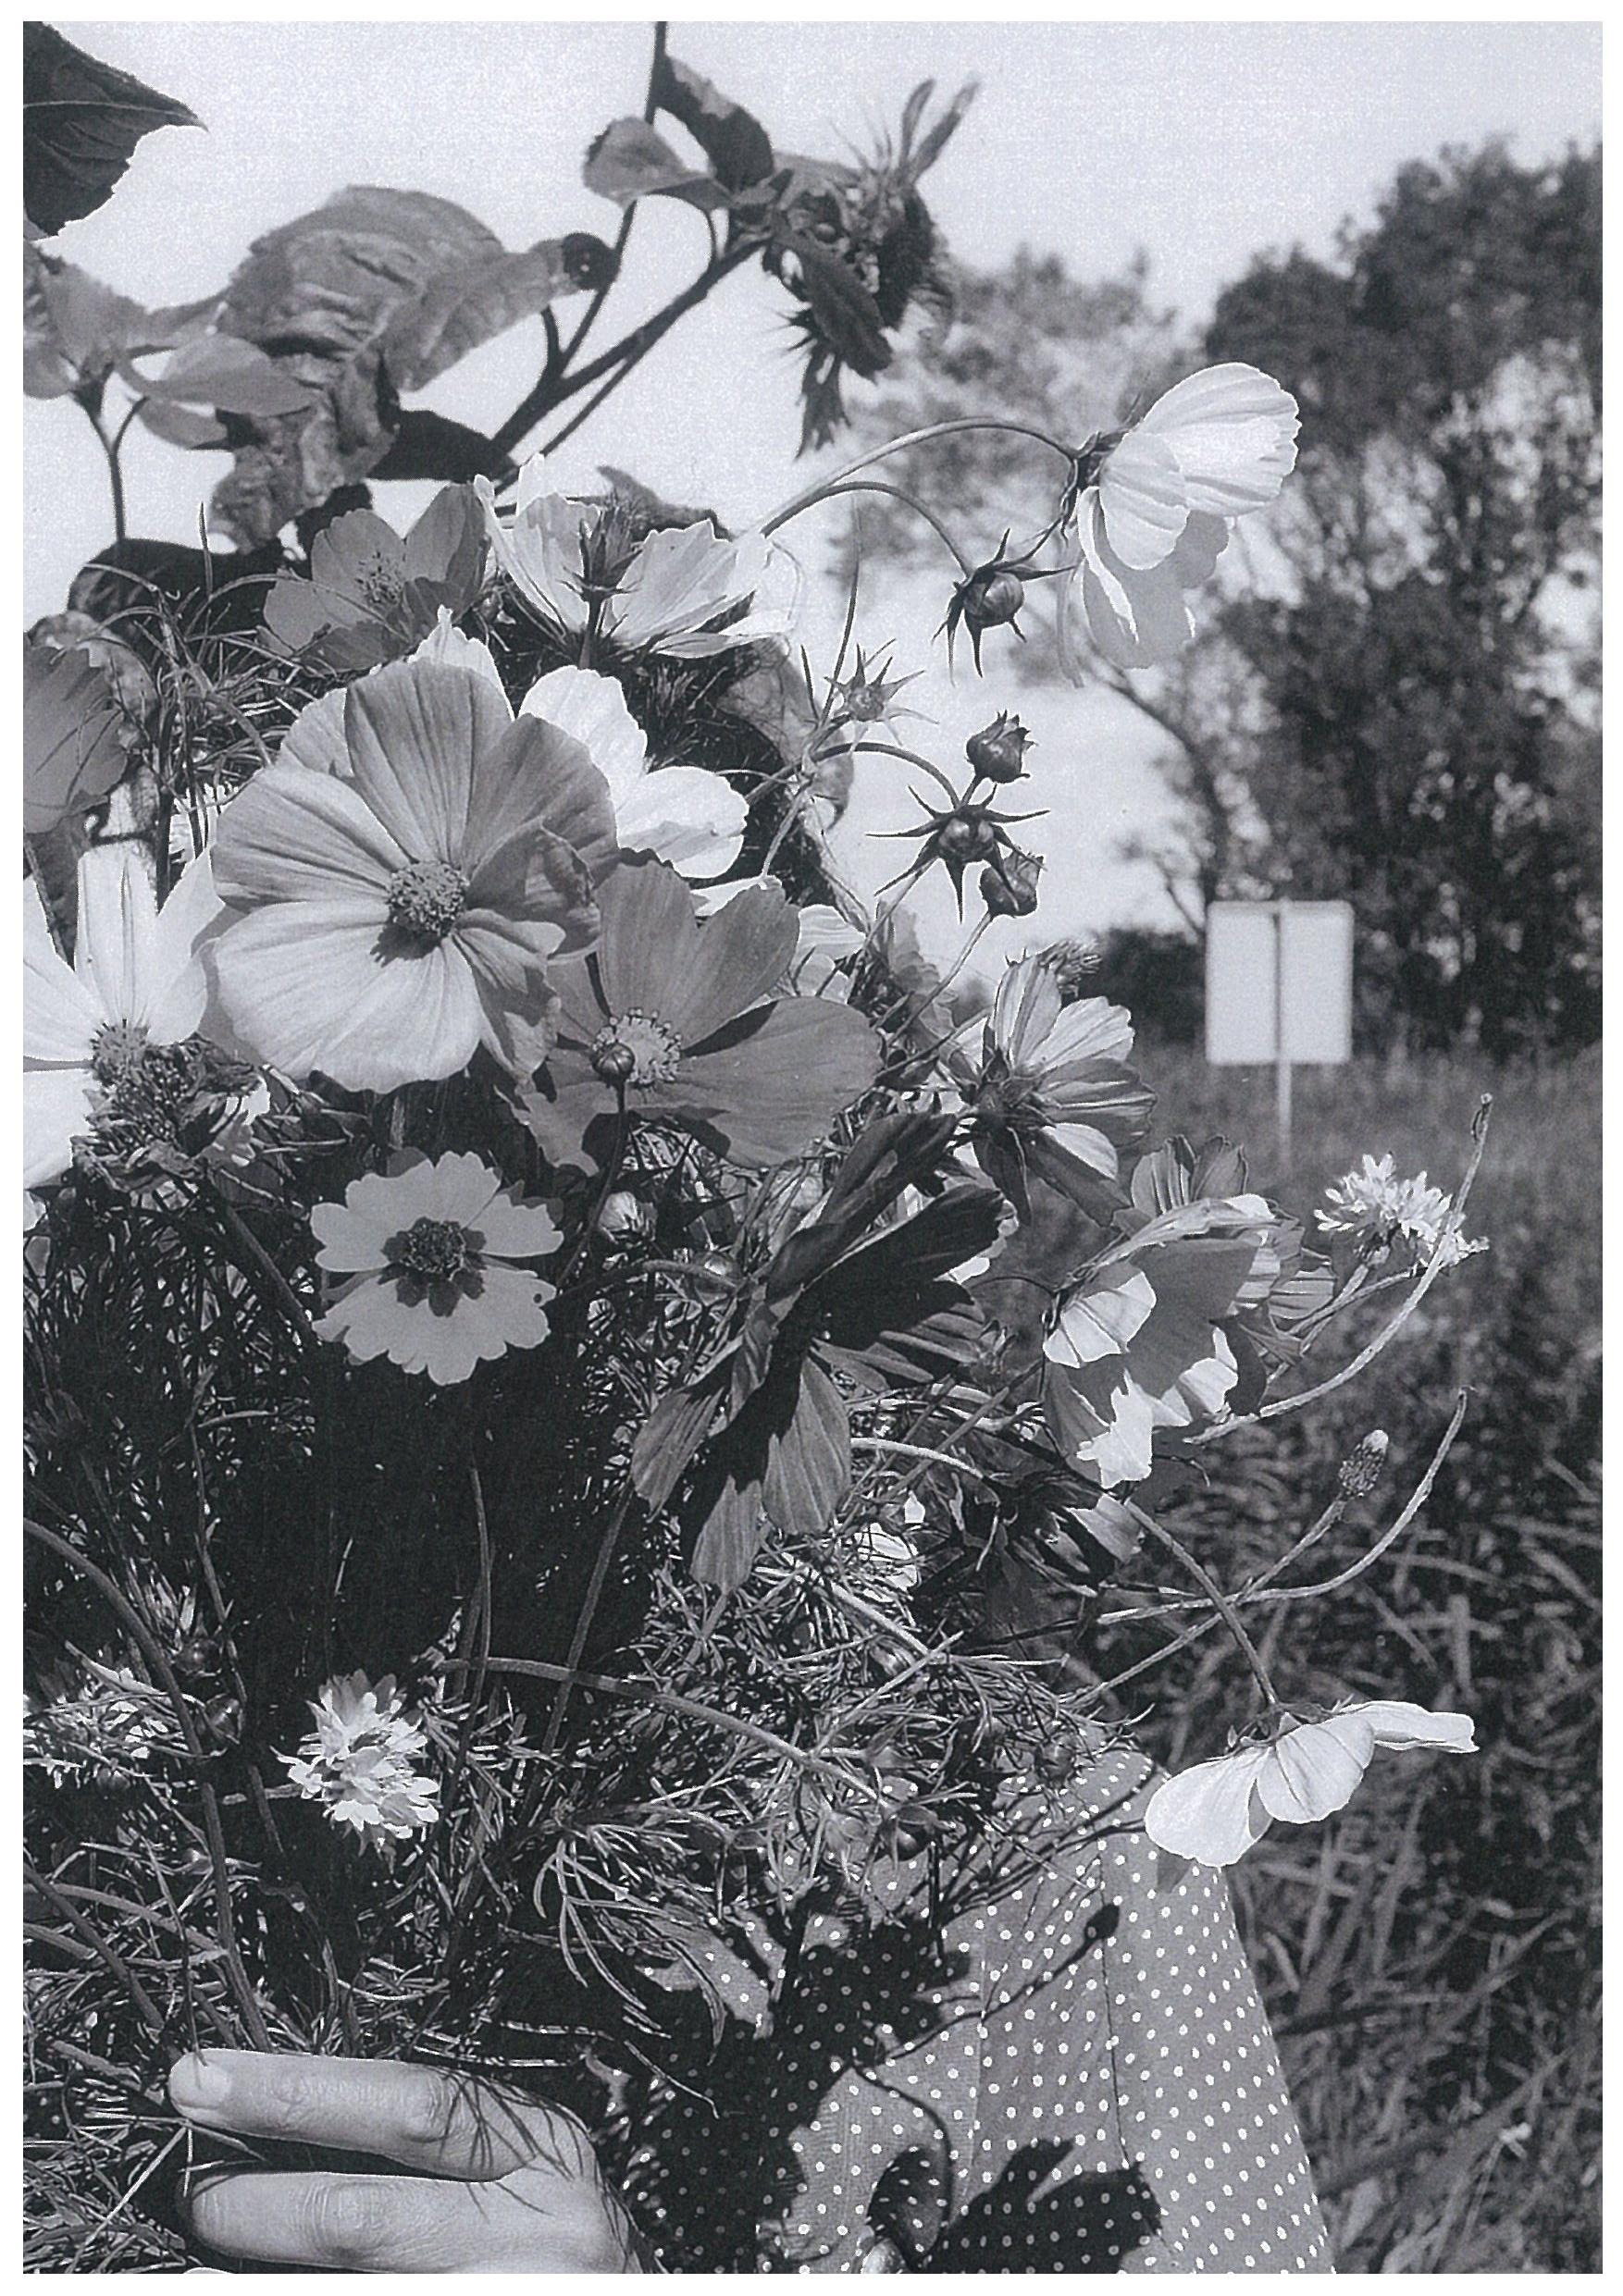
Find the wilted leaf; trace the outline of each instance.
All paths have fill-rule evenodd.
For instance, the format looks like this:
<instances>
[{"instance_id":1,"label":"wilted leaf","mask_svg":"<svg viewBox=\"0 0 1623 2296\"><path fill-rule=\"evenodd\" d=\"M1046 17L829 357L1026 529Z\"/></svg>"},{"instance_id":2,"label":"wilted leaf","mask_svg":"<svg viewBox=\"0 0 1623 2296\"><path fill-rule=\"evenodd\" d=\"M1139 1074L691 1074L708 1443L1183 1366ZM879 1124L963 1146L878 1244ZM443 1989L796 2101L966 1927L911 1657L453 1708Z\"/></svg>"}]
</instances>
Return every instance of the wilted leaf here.
<instances>
[{"instance_id":1,"label":"wilted leaf","mask_svg":"<svg viewBox=\"0 0 1623 2296\"><path fill-rule=\"evenodd\" d=\"M689 132L706 154L720 183L729 191L745 190L771 173L774 164L773 146L766 131L748 110L725 96L711 83L684 64L663 56L654 83L655 101Z\"/></svg>"},{"instance_id":2,"label":"wilted leaf","mask_svg":"<svg viewBox=\"0 0 1623 2296\"><path fill-rule=\"evenodd\" d=\"M658 195L675 196L703 208L725 204L725 191L712 177L690 168L648 122L636 118L624 118L613 123L590 144L582 172L587 188L624 207L641 197Z\"/></svg>"},{"instance_id":3,"label":"wilted leaf","mask_svg":"<svg viewBox=\"0 0 1623 2296\"><path fill-rule=\"evenodd\" d=\"M57 653L24 639L24 831L29 835L43 834L104 800L121 779L127 767L127 722L108 676L77 649Z\"/></svg>"},{"instance_id":4,"label":"wilted leaf","mask_svg":"<svg viewBox=\"0 0 1623 2296\"><path fill-rule=\"evenodd\" d=\"M525 319L538 315L562 295L578 290L585 282L564 240L552 240L520 253L503 253L468 270L448 274L432 282L416 301L397 313L384 338L383 351L391 378L401 390L419 389L483 342Z\"/></svg>"},{"instance_id":5,"label":"wilted leaf","mask_svg":"<svg viewBox=\"0 0 1623 2296\"><path fill-rule=\"evenodd\" d=\"M119 372L131 389L154 401L246 415L267 416L291 413L310 403L315 394L310 386L296 379L255 345L226 333L200 337L176 350L160 376L148 377L126 359Z\"/></svg>"},{"instance_id":6,"label":"wilted leaf","mask_svg":"<svg viewBox=\"0 0 1623 2296\"><path fill-rule=\"evenodd\" d=\"M47 237L101 206L124 172L140 139L163 125L200 125L187 106L152 90L137 79L88 56L46 24L30 21L23 26L23 153L24 204L27 216Z\"/></svg>"}]
</instances>

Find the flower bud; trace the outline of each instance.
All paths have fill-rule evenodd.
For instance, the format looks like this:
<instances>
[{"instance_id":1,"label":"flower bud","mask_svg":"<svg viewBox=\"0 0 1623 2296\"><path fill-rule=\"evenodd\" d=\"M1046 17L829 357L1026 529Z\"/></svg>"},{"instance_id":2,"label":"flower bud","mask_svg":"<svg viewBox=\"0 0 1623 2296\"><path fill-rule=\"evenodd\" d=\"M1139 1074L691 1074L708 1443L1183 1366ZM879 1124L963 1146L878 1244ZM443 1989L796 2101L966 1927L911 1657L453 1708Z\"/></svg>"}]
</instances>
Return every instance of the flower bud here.
<instances>
[{"instance_id":1,"label":"flower bud","mask_svg":"<svg viewBox=\"0 0 1623 2296\"><path fill-rule=\"evenodd\" d=\"M963 604L964 620L973 635L1013 623L1024 602L1024 586L1019 576L1004 567L976 574L968 586Z\"/></svg>"},{"instance_id":2,"label":"flower bud","mask_svg":"<svg viewBox=\"0 0 1623 2296\"><path fill-rule=\"evenodd\" d=\"M645 1239L653 1233L654 1220L651 1209L633 1191L616 1190L610 1192L603 1204L597 1222L599 1233L611 1241L625 1241Z\"/></svg>"},{"instance_id":3,"label":"flower bud","mask_svg":"<svg viewBox=\"0 0 1623 2296\"><path fill-rule=\"evenodd\" d=\"M961 865L996 858L999 842L996 827L990 817L980 808L965 807L944 818L935 833L935 849L945 859Z\"/></svg>"},{"instance_id":4,"label":"flower bud","mask_svg":"<svg viewBox=\"0 0 1623 2296\"><path fill-rule=\"evenodd\" d=\"M1038 903L1038 879L1043 864L1042 858L1013 846L983 870L980 881L980 893L989 914L1022 918L1033 914Z\"/></svg>"},{"instance_id":5,"label":"flower bud","mask_svg":"<svg viewBox=\"0 0 1623 2296\"><path fill-rule=\"evenodd\" d=\"M1339 1473L1339 1490L1344 1499L1363 1498L1373 1491L1382 1473L1390 1447L1390 1438L1384 1430L1377 1429L1364 1438L1344 1462Z\"/></svg>"},{"instance_id":6,"label":"flower bud","mask_svg":"<svg viewBox=\"0 0 1623 2296\"><path fill-rule=\"evenodd\" d=\"M600 1079L607 1084L623 1086L628 1084L636 1074L637 1063L635 1053L627 1043L612 1040L594 1043L588 1055L591 1068Z\"/></svg>"},{"instance_id":7,"label":"flower bud","mask_svg":"<svg viewBox=\"0 0 1623 2296\"><path fill-rule=\"evenodd\" d=\"M993 722L969 739L965 746L966 758L979 777L1005 784L1024 777L1023 756L1033 737L1017 718L1000 711Z\"/></svg>"}]
</instances>

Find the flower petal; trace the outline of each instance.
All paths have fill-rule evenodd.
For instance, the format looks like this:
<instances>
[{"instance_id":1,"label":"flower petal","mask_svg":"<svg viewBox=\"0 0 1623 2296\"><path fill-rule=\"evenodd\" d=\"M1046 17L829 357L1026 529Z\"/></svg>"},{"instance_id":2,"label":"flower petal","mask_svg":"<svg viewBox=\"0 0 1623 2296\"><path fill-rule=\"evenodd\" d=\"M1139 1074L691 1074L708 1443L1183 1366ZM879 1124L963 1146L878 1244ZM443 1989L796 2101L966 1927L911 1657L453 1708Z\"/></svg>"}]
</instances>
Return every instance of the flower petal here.
<instances>
[{"instance_id":1,"label":"flower petal","mask_svg":"<svg viewBox=\"0 0 1623 2296\"><path fill-rule=\"evenodd\" d=\"M139 996L143 1008L139 1017L155 1043L177 1043L201 1028L207 1000L208 983L199 951L200 940L224 913L214 883L207 849L187 865L158 913L139 966Z\"/></svg>"},{"instance_id":2,"label":"flower petal","mask_svg":"<svg viewBox=\"0 0 1623 2296\"><path fill-rule=\"evenodd\" d=\"M1125 568L1146 569L1158 565L1169 556L1183 529L1191 506L1180 465L1170 445L1139 427L1130 431L1106 457L1096 482L1101 522L1110 549Z\"/></svg>"},{"instance_id":3,"label":"flower petal","mask_svg":"<svg viewBox=\"0 0 1623 2296\"><path fill-rule=\"evenodd\" d=\"M24 968L23 1053L29 1062L87 1066L94 1038L108 1018L95 994L58 954L54 944L37 885L31 877L24 885Z\"/></svg>"},{"instance_id":4,"label":"flower petal","mask_svg":"<svg viewBox=\"0 0 1623 2296\"><path fill-rule=\"evenodd\" d=\"M1474 1720L1469 1716L1451 1711L1434 1712L1408 1701L1367 1701L1328 1717L1323 1726L1332 1730L1353 1719L1371 1730L1376 1746L1396 1749L1434 1747L1456 1753L1476 1752Z\"/></svg>"},{"instance_id":5,"label":"flower petal","mask_svg":"<svg viewBox=\"0 0 1623 2296\"><path fill-rule=\"evenodd\" d=\"M702 768L676 766L649 772L626 796L615 799L620 845L628 851L649 853L671 862L686 878L717 878L735 865L741 851L748 812L745 798L720 776Z\"/></svg>"},{"instance_id":6,"label":"flower petal","mask_svg":"<svg viewBox=\"0 0 1623 2296\"><path fill-rule=\"evenodd\" d=\"M71 1166L73 1142L87 1131L95 1086L88 1067L60 1067L26 1070L22 1080L23 1148L23 1184L26 1190L56 1177Z\"/></svg>"},{"instance_id":7,"label":"flower petal","mask_svg":"<svg viewBox=\"0 0 1623 2296\"><path fill-rule=\"evenodd\" d=\"M594 884L610 871L618 858L620 840L609 788L583 743L550 723L532 717L520 717L487 746L477 763L460 864L476 883L493 857L513 841L543 830L574 849Z\"/></svg>"},{"instance_id":8,"label":"flower petal","mask_svg":"<svg viewBox=\"0 0 1623 2296\"><path fill-rule=\"evenodd\" d=\"M989 1049L999 1051L1011 1068L1031 1066L1062 1016L1062 994L1052 969L1035 952L1009 966L997 986L988 1027Z\"/></svg>"},{"instance_id":9,"label":"flower petal","mask_svg":"<svg viewBox=\"0 0 1623 2296\"><path fill-rule=\"evenodd\" d=\"M1158 1297L1147 1277L1140 1269L1117 1273L1111 1279L1100 1278L1066 1303L1053 1330L1045 1338L1043 1352L1050 1362L1080 1367L1123 1354L1156 1310Z\"/></svg>"},{"instance_id":10,"label":"flower petal","mask_svg":"<svg viewBox=\"0 0 1623 2296\"><path fill-rule=\"evenodd\" d=\"M1151 1796L1145 1812L1145 1832L1158 1846L1171 1854L1214 1867L1233 1865L1266 1832L1268 1821L1254 1800L1257 1781L1270 1749L1252 1747L1196 1766L1163 1781Z\"/></svg>"},{"instance_id":11,"label":"flower petal","mask_svg":"<svg viewBox=\"0 0 1623 2296\"><path fill-rule=\"evenodd\" d=\"M278 754L278 762L299 766L307 771L347 778L350 771L349 750L344 734L344 711L347 688L341 684L302 710L284 734Z\"/></svg>"},{"instance_id":12,"label":"flower petal","mask_svg":"<svg viewBox=\"0 0 1623 2296\"><path fill-rule=\"evenodd\" d=\"M308 899L325 903L345 898L384 923L389 881L414 858L383 825L361 794L345 780L279 761L256 774L223 810L210 850L216 889L228 905L240 907Z\"/></svg>"},{"instance_id":13,"label":"flower petal","mask_svg":"<svg viewBox=\"0 0 1623 2296\"><path fill-rule=\"evenodd\" d=\"M1287 1731L1267 1750L1269 1758L1258 1775L1257 1791L1271 1816L1291 1823L1311 1823L1344 1807L1360 1784L1375 1747L1372 1731L1337 1733L1325 1724L1307 1723Z\"/></svg>"},{"instance_id":14,"label":"flower petal","mask_svg":"<svg viewBox=\"0 0 1623 2296\"><path fill-rule=\"evenodd\" d=\"M155 924L157 907L149 865L141 847L125 843L93 846L82 855L78 865L79 907L74 970L109 1018L134 1023L144 1018L143 960Z\"/></svg>"},{"instance_id":15,"label":"flower petal","mask_svg":"<svg viewBox=\"0 0 1623 2296\"><path fill-rule=\"evenodd\" d=\"M226 1014L242 1043L268 1065L300 1080L318 1070L345 1089L384 1091L454 1074L466 1065L480 1042L481 1016L473 973L451 943L421 953L384 955L378 925L355 921L347 910L300 901L258 910L232 924L209 945L209 957Z\"/></svg>"},{"instance_id":16,"label":"flower petal","mask_svg":"<svg viewBox=\"0 0 1623 2296\"><path fill-rule=\"evenodd\" d=\"M623 686L616 679L576 667L563 667L546 673L531 686L520 706L520 715L544 720L583 745L608 785L617 815L622 803L634 795L647 770L647 740L626 704Z\"/></svg>"},{"instance_id":17,"label":"flower petal","mask_svg":"<svg viewBox=\"0 0 1623 2296\"><path fill-rule=\"evenodd\" d=\"M1297 402L1272 378L1252 365L1235 362L1212 366L1182 380L1157 401L1139 425L1139 434L1162 441L1175 458L1190 509L1231 518L1263 508L1275 499L1296 460L1295 438L1299 427Z\"/></svg>"},{"instance_id":18,"label":"flower petal","mask_svg":"<svg viewBox=\"0 0 1623 2296\"><path fill-rule=\"evenodd\" d=\"M345 709L345 727L353 786L411 859L433 859L464 866L476 765L510 729L512 721L506 700L475 672L438 662L408 660L390 664L349 686Z\"/></svg>"},{"instance_id":19,"label":"flower petal","mask_svg":"<svg viewBox=\"0 0 1623 2296\"><path fill-rule=\"evenodd\" d=\"M715 1129L732 1162L763 1166L803 1152L826 1133L836 1117L870 1088L878 1071L881 1043L865 1019L851 1007L815 998L786 998L746 1018L702 1052L684 1056L669 1096Z\"/></svg>"}]
</instances>

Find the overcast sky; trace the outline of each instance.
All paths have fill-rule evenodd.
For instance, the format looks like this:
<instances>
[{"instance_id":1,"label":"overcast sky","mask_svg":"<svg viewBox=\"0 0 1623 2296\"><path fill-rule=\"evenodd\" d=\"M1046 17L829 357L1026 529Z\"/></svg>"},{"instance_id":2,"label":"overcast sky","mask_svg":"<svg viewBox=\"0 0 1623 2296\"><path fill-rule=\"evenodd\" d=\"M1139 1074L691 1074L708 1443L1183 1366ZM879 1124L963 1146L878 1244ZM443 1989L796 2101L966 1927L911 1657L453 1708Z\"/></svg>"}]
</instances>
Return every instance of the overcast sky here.
<instances>
[{"instance_id":1,"label":"overcast sky","mask_svg":"<svg viewBox=\"0 0 1623 2296\"><path fill-rule=\"evenodd\" d=\"M780 148L836 154L895 120L911 87L932 76L945 92L978 76L982 93L926 189L954 251L983 266L1025 244L1059 251L1081 277L1107 274L1146 249L1155 293L1194 323L1254 253L1296 241L1327 253L1343 216L1364 218L1401 162L1500 133L1525 163L1599 134L1599 30L1573 24L677 24L672 48L759 115ZM426 190L462 202L515 247L568 228L612 234L614 212L579 184L584 145L609 118L641 108L650 33L638 24L65 23L77 43L191 105L208 132L165 130L147 139L109 204L55 242L61 253L147 302L178 302L220 287L254 236L357 180ZM564 478L588 482L601 459L621 464L675 499L710 501L734 524L762 513L796 487L797 375L781 324L782 295L752 271L731 282L638 372L561 458ZM1055 809L1035 841L1067 858L1044 918L1052 932L1168 913L1151 879L1109 860L1110 839L1163 807L1142 733L1111 704L1044 691L1022 702L1049 771L1036 798ZM97 451L76 409L58 401L27 407L26 617L58 609L71 575L109 533ZM165 448L136 429L128 463L132 531L185 537L224 462ZM513 405L537 372L539 331L532 323L465 362L428 395L443 410L488 426ZM697 219L658 202L638 222L620 297L627 320L665 297L703 252ZM923 690L944 752L1014 693L933 678ZM853 823L895 823L911 810L897 786L874 781L860 791ZM896 609L882 631L922 656L932 622ZM379 507L403 519L418 490L383 488ZM931 938L945 946L950 909L930 908ZM800 527L796 545L816 558L816 537Z\"/></svg>"}]
</instances>

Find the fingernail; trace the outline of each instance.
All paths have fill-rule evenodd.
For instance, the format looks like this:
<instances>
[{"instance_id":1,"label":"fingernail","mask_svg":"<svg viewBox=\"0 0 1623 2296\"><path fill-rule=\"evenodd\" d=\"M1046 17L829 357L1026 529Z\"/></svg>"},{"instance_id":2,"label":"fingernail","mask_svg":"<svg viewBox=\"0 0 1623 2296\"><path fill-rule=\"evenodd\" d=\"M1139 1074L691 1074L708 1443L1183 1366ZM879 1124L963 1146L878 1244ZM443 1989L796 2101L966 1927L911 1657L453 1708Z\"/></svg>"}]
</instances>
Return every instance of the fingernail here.
<instances>
[{"instance_id":1,"label":"fingernail","mask_svg":"<svg viewBox=\"0 0 1623 2296\"><path fill-rule=\"evenodd\" d=\"M228 2066L208 2052L198 2052L180 2060L170 2073L170 2093L173 2104L181 2111L218 2112L228 2105L233 2081Z\"/></svg>"}]
</instances>

